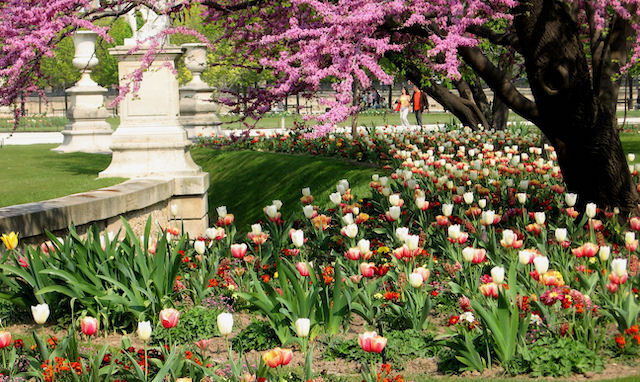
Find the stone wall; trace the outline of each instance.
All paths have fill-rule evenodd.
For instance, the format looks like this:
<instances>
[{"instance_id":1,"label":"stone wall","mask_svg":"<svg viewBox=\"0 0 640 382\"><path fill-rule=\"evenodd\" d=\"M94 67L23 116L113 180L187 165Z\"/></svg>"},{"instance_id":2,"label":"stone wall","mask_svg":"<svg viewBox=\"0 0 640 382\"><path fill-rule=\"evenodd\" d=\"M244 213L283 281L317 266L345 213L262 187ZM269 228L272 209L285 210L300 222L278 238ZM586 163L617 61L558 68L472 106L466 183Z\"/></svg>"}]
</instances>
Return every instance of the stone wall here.
<instances>
[{"instance_id":1,"label":"stone wall","mask_svg":"<svg viewBox=\"0 0 640 382\"><path fill-rule=\"evenodd\" d=\"M122 226L121 218L126 219L137 235L143 234L148 216L152 217L152 233L156 233L161 229L170 226L180 229L184 226L184 230L192 237L202 234L208 226L208 207L205 183L208 187L208 175L202 182L195 182L191 179L177 178L145 178L133 179L117 185L93 191L76 194L50 200L0 208L0 233L18 232L22 244L38 244L47 239L45 229L59 236L65 236L72 222L80 234L84 234L91 225L95 224L102 230L117 232ZM179 209L176 217L171 216L171 207L174 203Z\"/></svg>"}]
</instances>

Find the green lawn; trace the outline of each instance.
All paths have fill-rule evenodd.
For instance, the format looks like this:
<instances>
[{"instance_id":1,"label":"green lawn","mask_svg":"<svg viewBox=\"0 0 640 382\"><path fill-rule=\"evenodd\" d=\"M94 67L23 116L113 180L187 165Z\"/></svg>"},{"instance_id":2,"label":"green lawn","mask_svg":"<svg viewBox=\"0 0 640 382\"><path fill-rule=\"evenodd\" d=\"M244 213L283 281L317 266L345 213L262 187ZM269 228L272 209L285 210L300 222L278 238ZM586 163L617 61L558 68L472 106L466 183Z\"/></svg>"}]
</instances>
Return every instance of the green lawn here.
<instances>
[{"instance_id":1,"label":"green lawn","mask_svg":"<svg viewBox=\"0 0 640 382\"><path fill-rule=\"evenodd\" d=\"M17 131L22 132L38 132L59 131L63 130L68 121L66 117L24 117ZM400 125L399 113L395 112L372 114L366 112L358 116L358 123L365 126ZM448 123L457 121L452 114L444 112L432 112L423 115L423 123L427 124ZM277 115L266 115L256 123L256 128L280 128L282 125L282 117ZM223 123L222 127L226 129L241 129L245 127L244 123L237 121L239 116L222 115L218 117ZM295 122L301 123L303 118L299 115L289 115L285 117L285 125L288 129L293 126ZM0 119L0 132L10 132L13 128L13 122L9 119ZM119 117L111 117L106 119L115 130L119 124ZM515 122L523 121L523 118L514 113L510 113L509 120ZM640 110L632 110L628 112L627 117L640 117ZM338 125L342 126L351 126L351 117L346 121ZM413 114L410 114L409 121L413 123L416 121ZM624 112L618 112L618 117L622 117ZM253 124L254 120L250 119L246 122ZM312 124L315 122L311 121L306 124Z\"/></svg>"},{"instance_id":2,"label":"green lawn","mask_svg":"<svg viewBox=\"0 0 640 382\"><path fill-rule=\"evenodd\" d=\"M0 166L3 170L0 174L0 207L12 205L45 200L113 185L121 182L125 179L117 178L111 178L97 179L98 172L106 168L111 161L111 157L107 155L78 153L72 153L62 154L50 151L58 145L50 144L49 145L7 146L0 148Z\"/></svg>"},{"instance_id":3,"label":"green lawn","mask_svg":"<svg viewBox=\"0 0 640 382\"><path fill-rule=\"evenodd\" d=\"M196 148L191 151L193 159L212 177L209 195L210 220L217 219L216 207L226 205L229 213L234 213L239 231L245 232L249 230L249 225L260 219L265 219L262 209L276 199L283 201L283 216L289 216L294 212L301 212L301 188L310 187L314 200L314 204L323 206L329 204L328 194L336 191L335 186L340 179L346 179L350 182L353 193L359 197L370 196L369 183L372 175L376 173L383 174L382 170L354 165L337 159L248 151L222 151L203 148Z\"/></svg>"}]
</instances>

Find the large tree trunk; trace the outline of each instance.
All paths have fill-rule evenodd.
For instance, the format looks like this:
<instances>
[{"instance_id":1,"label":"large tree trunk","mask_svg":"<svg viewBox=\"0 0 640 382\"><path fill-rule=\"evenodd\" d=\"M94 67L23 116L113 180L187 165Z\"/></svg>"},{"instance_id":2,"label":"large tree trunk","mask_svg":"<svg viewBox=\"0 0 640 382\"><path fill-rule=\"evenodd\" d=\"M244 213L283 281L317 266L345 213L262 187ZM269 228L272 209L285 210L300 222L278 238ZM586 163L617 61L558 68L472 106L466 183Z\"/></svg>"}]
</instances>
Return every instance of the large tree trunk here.
<instances>
[{"instance_id":1,"label":"large tree trunk","mask_svg":"<svg viewBox=\"0 0 640 382\"><path fill-rule=\"evenodd\" d=\"M515 19L515 25L525 61L525 67L539 113L536 123L555 147L563 176L569 191L578 193L580 206L592 201L602 208L620 207L623 212L636 210L640 199L630 175L618 133L615 111L619 84L612 79L612 73L626 60L626 35L629 27L621 20L613 24L602 50L602 62L594 68L593 84L582 42L578 33L577 22L571 10L565 3L554 0L531 0L524 2Z\"/></svg>"}]
</instances>

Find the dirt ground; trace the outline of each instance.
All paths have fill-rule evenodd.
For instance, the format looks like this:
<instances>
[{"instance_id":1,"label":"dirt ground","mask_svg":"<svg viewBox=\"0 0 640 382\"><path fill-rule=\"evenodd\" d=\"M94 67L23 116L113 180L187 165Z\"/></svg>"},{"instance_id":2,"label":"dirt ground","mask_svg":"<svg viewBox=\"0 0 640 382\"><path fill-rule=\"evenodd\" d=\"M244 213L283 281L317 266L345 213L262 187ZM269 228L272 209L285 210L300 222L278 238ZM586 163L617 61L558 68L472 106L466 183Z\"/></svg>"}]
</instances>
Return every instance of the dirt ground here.
<instances>
[{"instance_id":1,"label":"dirt ground","mask_svg":"<svg viewBox=\"0 0 640 382\"><path fill-rule=\"evenodd\" d=\"M418 358L407 362L402 370L392 370L393 375L400 372L405 376L425 375L431 378L444 377L453 379L482 378L490 378L505 379L503 369L499 367L488 368L481 374L477 372L465 372L455 376L447 376L438 372L437 367L437 358ZM356 376L359 372L360 366L357 362L342 360L329 361L323 360L324 346L316 342L313 360L313 368L315 372L324 372L337 376ZM612 362L605 365L605 369L600 373L589 373L585 375L575 375L561 380L570 381L594 381L605 380L623 377L637 376L640 382L640 366L621 364ZM5 329L13 334L14 338L23 337L30 337L34 330L47 335L54 335L58 338L62 338L67 335L65 331L57 331L52 327L41 328L36 325L19 324L10 326ZM108 344L115 348L120 347L123 334L127 335L134 347L141 348L144 344L135 333L109 334L92 338L92 344L98 346ZM214 337L205 355L215 362L226 363L228 355L224 337ZM234 332L231 337L238 334L242 329L251 323L251 315L243 313L234 313ZM364 321L356 316L345 336L346 339L353 338L364 331ZM290 365L297 367L302 367L304 363L304 358L301 352L295 350ZM262 353L253 350L245 353L247 360L258 360ZM236 352L233 357L237 357Z\"/></svg>"}]
</instances>

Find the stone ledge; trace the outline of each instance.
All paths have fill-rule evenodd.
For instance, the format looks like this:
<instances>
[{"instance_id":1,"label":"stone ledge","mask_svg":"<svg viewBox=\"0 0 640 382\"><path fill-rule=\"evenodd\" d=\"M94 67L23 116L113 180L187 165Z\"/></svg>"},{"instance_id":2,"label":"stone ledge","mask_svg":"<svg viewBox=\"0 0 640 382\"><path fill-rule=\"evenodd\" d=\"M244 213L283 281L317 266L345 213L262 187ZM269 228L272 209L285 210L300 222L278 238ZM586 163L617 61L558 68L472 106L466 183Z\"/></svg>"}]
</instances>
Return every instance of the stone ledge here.
<instances>
[{"instance_id":1,"label":"stone ledge","mask_svg":"<svg viewBox=\"0 0 640 382\"><path fill-rule=\"evenodd\" d=\"M77 226L93 222L104 220L133 211L142 209L155 204L172 198L174 190L174 178L140 178L130 180L115 186L108 187L93 191L85 192L45 201L0 208L0 232L20 232L20 237L29 237L43 234L45 229L52 231L66 229L72 221Z\"/></svg>"}]
</instances>

